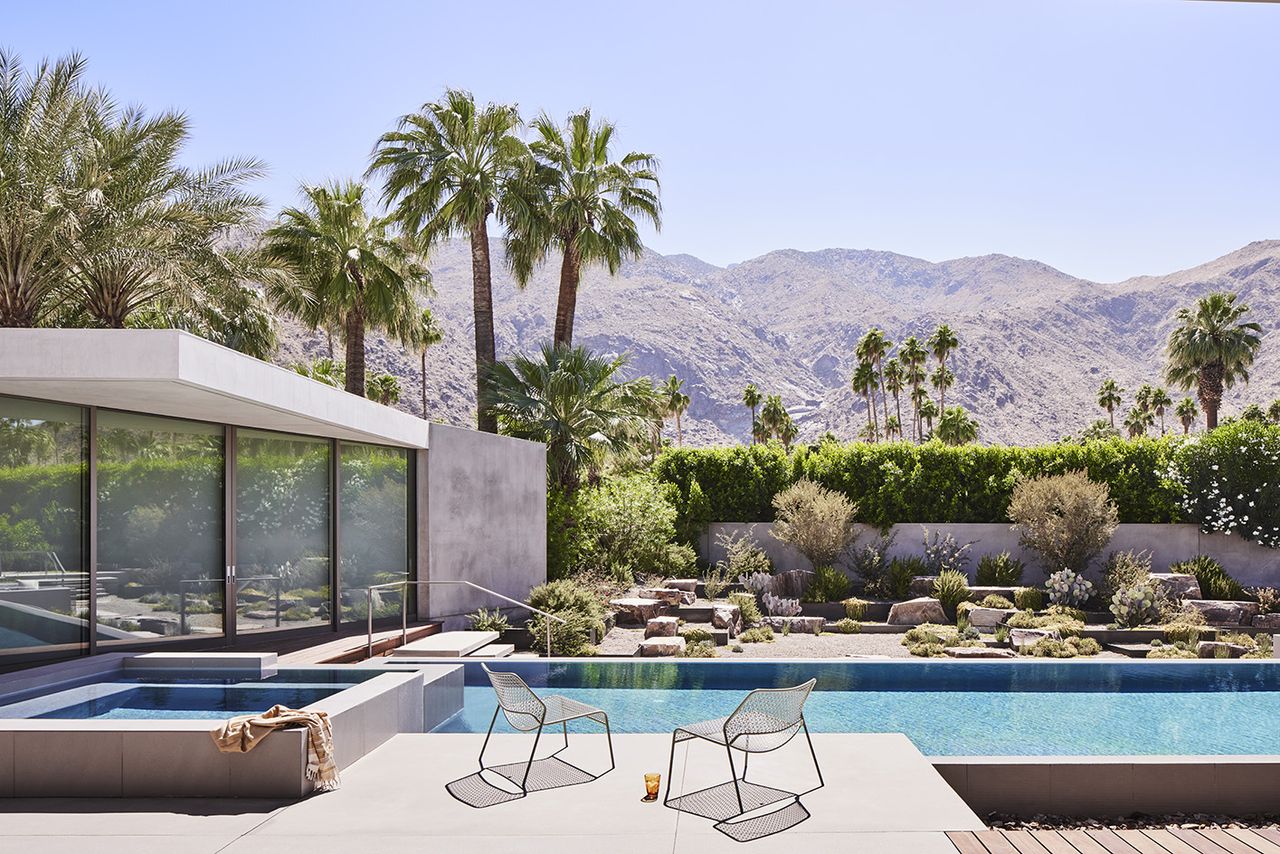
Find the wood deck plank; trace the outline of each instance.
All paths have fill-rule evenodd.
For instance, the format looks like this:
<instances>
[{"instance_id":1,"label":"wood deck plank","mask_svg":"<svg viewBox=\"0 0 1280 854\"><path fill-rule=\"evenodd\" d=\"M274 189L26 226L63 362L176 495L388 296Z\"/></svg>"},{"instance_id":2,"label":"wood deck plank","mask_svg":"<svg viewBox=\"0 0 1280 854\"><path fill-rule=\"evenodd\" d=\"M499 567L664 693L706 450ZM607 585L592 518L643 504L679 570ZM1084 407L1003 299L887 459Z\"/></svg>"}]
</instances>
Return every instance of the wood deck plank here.
<instances>
[{"instance_id":1,"label":"wood deck plank","mask_svg":"<svg viewBox=\"0 0 1280 854\"><path fill-rule=\"evenodd\" d=\"M1003 831L1004 836L1014 847L1019 854L1051 854L1048 849L1028 831L1022 830L1018 831Z\"/></svg>"},{"instance_id":2,"label":"wood deck plank","mask_svg":"<svg viewBox=\"0 0 1280 854\"><path fill-rule=\"evenodd\" d=\"M986 847L989 854L1020 854L1016 847L1009 841L1001 831L997 830L977 831L974 836Z\"/></svg>"},{"instance_id":3,"label":"wood deck plank","mask_svg":"<svg viewBox=\"0 0 1280 854\"><path fill-rule=\"evenodd\" d=\"M1280 854L1280 847L1247 829L1230 830L1222 828L1211 828L1200 831L1207 837L1234 854Z\"/></svg>"},{"instance_id":4,"label":"wood deck plank","mask_svg":"<svg viewBox=\"0 0 1280 854\"><path fill-rule=\"evenodd\" d=\"M1261 837L1266 840L1275 844L1280 845L1280 829L1273 827L1267 827L1263 828L1257 828L1253 830L1254 834Z\"/></svg>"},{"instance_id":5,"label":"wood deck plank","mask_svg":"<svg viewBox=\"0 0 1280 854\"><path fill-rule=\"evenodd\" d=\"M1080 854L1111 854L1085 830L1059 830L1061 837L1075 847Z\"/></svg>"},{"instance_id":6,"label":"wood deck plank","mask_svg":"<svg viewBox=\"0 0 1280 854\"><path fill-rule=\"evenodd\" d=\"M1227 850L1210 839L1194 830L1179 828L1169 828L1169 833L1188 844L1199 854L1231 854Z\"/></svg>"},{"instance_id":7,"label":"wood deck plank","mask_svg":"<svg viewBox=\"0 0 1280 854\"><path fill-rule=\"evenodd\" d=\"M1079 850L1058 831L1037 830L1030 833L1038 841L1052 854L1081 854Z\"/></svg>"},{"instance_id":8,"label":"wood deck plank","mask_svg":"<svg viewBox=\"0 0 1280 854\"><path fill-rule=\"evenodd\" d=\"M967 831L963 832L947 832L946 835L960 854L989 854L986 848L978 839L974 832Z\"/></svg>"},{"instance_id":9,"label":"wood deck plank","mask_svg":"<svg viewBox=\"0 0 1280 854\"><path fill-rule=\"evenodd\" d=\"M1172 833L1168 828L1163 829L1153 829L1141 831L1147 836L1155 841L1171 854L1199 854L1199 850Z\"/></svg>"},{"instance_id":10,"label":"wood deck plank","mask_svg":"<svg viewBox=\"0 0 1280 854\"><path fill-rule=\"evenodd\" d=\"M1132 829L1115 830L1116 835L1125 841L1134 849L1142 854L1169 854L1169 850L1140 830Z\"/></svg>"},{"instance_id":11,"label":"wood deck plank","mask_svg":"<svg viewBox=\"0 0 1280 854\"><path fill-rule=\"evenodd\" d=\"M1141 854L1134 847L1110 829L1086 830L1087 834L1110 854Z\"/></svg>"}]
</instances>

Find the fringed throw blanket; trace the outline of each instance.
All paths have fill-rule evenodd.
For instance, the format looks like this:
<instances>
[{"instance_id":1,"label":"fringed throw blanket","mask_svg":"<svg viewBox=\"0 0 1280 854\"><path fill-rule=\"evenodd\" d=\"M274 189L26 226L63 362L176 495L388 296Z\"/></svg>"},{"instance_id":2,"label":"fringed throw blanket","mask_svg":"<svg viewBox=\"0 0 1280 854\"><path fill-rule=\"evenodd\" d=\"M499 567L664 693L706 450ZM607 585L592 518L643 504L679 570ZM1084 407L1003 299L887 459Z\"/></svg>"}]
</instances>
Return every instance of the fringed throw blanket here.
<instances>
[{"instance_id":1,"label":"fringed throw blanket","mask_svg":"<svg viewBox=\"0 0 1280 854\"><path fill-rule=\"evenodd\" d=\"M308 729L308 759L306 776L320 792L335 789L340 785L339 772L334 758L333 737L327 713L298 710L277 704L263 714L238 716L227 721L219 728L210 733L218 749L225 753L248 753L264 738L275 730L302 726Z\"/></svg>"}]
</instances>

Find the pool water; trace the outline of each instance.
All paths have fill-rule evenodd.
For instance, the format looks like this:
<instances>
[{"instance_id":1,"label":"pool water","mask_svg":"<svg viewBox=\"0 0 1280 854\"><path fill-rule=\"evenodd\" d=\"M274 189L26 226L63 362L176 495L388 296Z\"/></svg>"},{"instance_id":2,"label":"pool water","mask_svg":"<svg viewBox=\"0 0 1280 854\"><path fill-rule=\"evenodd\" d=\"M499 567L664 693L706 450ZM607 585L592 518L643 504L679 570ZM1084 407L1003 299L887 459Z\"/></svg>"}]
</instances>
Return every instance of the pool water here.
<instances>
[{"instance_id":1,"label":"pool water","mask_svg":"<svg viewBox=\"0 0 1280 854\"><path fill-rule=\"evenodd\" d=\"M806 721L813 732L903 732L925 755L1230 755L1280 752L1280 662L1251 661L1095 662L698 662L498 663L493 668L517 671L535 690L562 694L607 711L614 732L668 733L677 725L728 715L751 688L792 686L815 676L819 681L805 708ZM485 732L497 704L480 666L467 664L463 711L437 728L438 732Z\"/></svg>"},{"instance_id":2,"label":"pool water","mask_svg":"<svg viewBox=\"0 0 1280 854\"><path fill-rule=\"evenodd\" d=\"M0 707L0 718L129 720L144 719L221 720L232 716L262 712L276 704L299 708L309 705L376 676L385 670L336 669L283 669L271 677L193 677L184 675L167 677L157 675L119 676L58 686L60 690Z\"/></svg>"}]
</instances>

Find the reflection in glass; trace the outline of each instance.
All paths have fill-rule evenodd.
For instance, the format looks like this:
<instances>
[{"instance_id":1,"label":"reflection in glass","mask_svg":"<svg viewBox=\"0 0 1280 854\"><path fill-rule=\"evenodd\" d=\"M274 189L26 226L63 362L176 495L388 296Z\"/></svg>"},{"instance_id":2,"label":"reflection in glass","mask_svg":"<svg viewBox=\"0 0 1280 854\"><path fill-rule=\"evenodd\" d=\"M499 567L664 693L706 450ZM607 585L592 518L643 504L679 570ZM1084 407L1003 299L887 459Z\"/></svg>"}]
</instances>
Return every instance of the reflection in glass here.
<instances>
[{"instance_id":1,"label":"reflection in glass","mask_svg":"<svg viewBox=\"0 0 1280 854\"><path fill-rule=\"evenodd\" d=\"M368 614L367 586L403 580L408 577L408 452L402 449L342 442L340 446L340 491L339 540L341 555L341 605L343 620L365 620ZM374 592L374 618L399 616L402 591L393 588Z\"/></svg>"},{"instance_id":2,"label":"reflection in glass","mask_svg":"<svg viewBox=\"0 0 1280 854\"><path fill-rule=\"evenodd\" d=\"M100 633L121 642L169 637L223 634L223 506L224 442L222 426L100 410L97 421L98 457L98 577L97 622Z\"/></svg>"},{"instance_id":3,"label":"reflection in glass","mask_svg":"<svg viewBox=\"0 0 1280 854\"><path fill-rule=\"evenodd\" d=\"M331 617L330 588L330 444L327 440L243 429L237 431L235 479L236 505L237 633L329 624Z\"/></svg>"},{"instance_id":4,"label":"reflection in glass","mask_svg":"<svg viewBox=\"0 0 1280 854\"><path fill-rule=\"evenodd\" d=\"M88 575L84 561L84 494L87 472L84 410L73 406L0 397L0 665L13 662L72 656L87 652Z\"/></svg>"}]
</instances>

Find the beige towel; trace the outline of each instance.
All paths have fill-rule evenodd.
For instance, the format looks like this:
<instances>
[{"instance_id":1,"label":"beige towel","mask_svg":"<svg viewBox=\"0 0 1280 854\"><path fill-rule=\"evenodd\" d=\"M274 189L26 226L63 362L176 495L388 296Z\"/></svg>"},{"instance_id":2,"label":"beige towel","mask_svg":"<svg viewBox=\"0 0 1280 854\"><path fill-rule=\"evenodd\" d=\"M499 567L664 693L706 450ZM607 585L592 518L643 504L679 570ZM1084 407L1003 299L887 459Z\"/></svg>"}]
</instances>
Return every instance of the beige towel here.
<instances>
[{"instance_id":1,"label":"beige towel","mask_svg":"<svg viewBox=\"0 0 1280 854\"><path fill-rule=\"evenodd\" d=\"M225 753L247 753L269 734L277 729L305 726L308 730L308 762L306 772L307 779L313 781L320 792L335 789L340 785L339 773L334 757L333 737L327 713L298 710L282 705L276 705L263 714L238 716L227 721L218 729L212 731L211 735L218 749Z\"/></svg>"}]
</instances>

